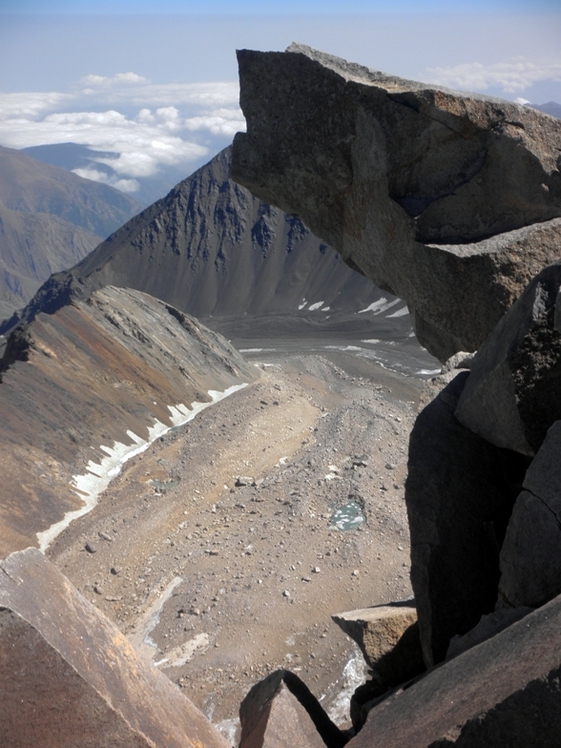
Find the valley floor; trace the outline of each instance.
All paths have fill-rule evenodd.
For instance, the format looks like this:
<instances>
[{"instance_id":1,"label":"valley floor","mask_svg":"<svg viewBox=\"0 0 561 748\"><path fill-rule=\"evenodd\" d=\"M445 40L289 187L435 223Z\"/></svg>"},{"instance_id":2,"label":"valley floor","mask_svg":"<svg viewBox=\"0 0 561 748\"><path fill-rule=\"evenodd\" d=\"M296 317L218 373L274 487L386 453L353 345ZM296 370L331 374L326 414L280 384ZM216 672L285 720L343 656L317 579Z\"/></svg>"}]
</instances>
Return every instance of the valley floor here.
<instances>
[{"instance_id":1,"label":"valley floor","mask_svg":"<svg viewBox=\"0 0 561 748\"><path fill-rule=\"evenodd\" d=\"M409 541L403 492L408 437L417 408L421 380L384 370L371 361L335 350L316 355L292 351L248 353L262 374L257 381L199 414L193 421L159 439L150 449L127 463L91 513L74 522L53 544L47 554L84 594L101 609L225 732L233 728L238 706L252 684L281 666L297 672L339 724L347 724L348 696L365 671L359 651L331 620L331 614L409 597ZM349 504L361 511L365 521L345 531L335 527L334 511Z\"/></svg>"}]
</instances>

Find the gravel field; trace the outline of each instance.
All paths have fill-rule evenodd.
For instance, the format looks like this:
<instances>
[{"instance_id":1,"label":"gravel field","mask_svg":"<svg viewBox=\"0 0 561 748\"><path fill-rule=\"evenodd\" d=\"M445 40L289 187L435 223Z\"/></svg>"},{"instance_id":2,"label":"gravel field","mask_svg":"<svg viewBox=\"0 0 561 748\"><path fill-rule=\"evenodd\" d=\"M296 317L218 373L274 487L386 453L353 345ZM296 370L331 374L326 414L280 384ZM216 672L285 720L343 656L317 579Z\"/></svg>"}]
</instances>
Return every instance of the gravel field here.
<instances>
[{"instance_id":1,"label":"gravel field","mask_svg":"<svg viewBox=\"0 0 561 748\"><path fill-rule=\"evenodd\" d=\"M298 673L340 725L348 726L348 697L366 671L357 649L329 618L333 614L410 597L408 528L403 494L409 433L417 410L422 380L385 370L370 360L336 350L321 353L258 351L246 354L260 370L259 380L200 413L194 420L159 439L151 448L126 464L92 512L71 524L49 549L48 555L89 599L100 608L233 740L239 703L252 684L273 670L284 666Z\"/></svg>"}]
</instances>

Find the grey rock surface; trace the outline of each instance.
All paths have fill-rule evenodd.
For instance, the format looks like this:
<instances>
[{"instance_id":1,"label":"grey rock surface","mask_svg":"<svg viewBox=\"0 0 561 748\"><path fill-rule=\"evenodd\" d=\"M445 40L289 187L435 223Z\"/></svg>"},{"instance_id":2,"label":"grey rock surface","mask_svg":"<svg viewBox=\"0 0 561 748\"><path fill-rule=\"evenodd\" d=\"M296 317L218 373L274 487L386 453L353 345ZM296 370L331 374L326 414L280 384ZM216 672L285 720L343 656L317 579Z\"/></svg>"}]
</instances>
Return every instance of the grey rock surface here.
<instances>
[{"instance_id":1,"label":"grey rock surface","mask_svg":"<svg viewBox=\"0 0 561 748\"><path fill-rule=\"evenodd\" d=\"M523 485L524 489L517 498L502 547L500 560L501 576L499 586L499 605L514 607L523 605L530 606L539 606L561 593L561 465L559 459L561 452L561 421L557 421L550 428L543 444L527 471Z\"/></svg>"},{"instance_id":2,"label":"grey rock surface","mask_svg":"<svg viewBox=\"0 0 561 748\"><path fill-rule=\"evenodd\" d=\"M532 455L539 449L548 429L561 415L561 296L559 292L561 281L561 261L542 270L531 282L522 295L496 327L472 360L470 375L456 411L456 416L463 424L495 445Z\"/></svg>"},{"instance_id":3,"label":"grey rock surface","mask_svg":"<svg viewBox=\"0 0 561 748\"><path fill-rule=\"evenodd\" d=\"M242 730L240 748L294 748L298 746L302 748L341 748L348 742L348 738L333 724L317 700L303 682L294 674L286 670L277 670L252 687L240 707L240 718Z\"/></svg>"},{"instance_id":4,"label":"grey rock surface","mask_svg":"<svg viewBox=\"0 0 561 748\"><path fill-rule=\"evenodd\" d=\"M1 743L12 748L35 746L102 748L228 748L228 743L197 708L163 675L137 654L123 634L98 610L86 601L61 572L36 549L29 549L11 555L0 564L0 680L3 687L0 702Z\"/></svg>"},{"instance_id":5,"label":"grey rock surface","mask_svg":"<svg viewBox=\"0 0 561 748\"><path fill-rule=\"evenodd\" d=\"M459 350L473 351L481 344L533 275L558 256L561 234L561 177L560 173L561 121L515 103L462 93L392 77L294 43L285 53L239 51L241 105L248 123L247 132L235 135L231 176L261 198L301 217L309 228L336 249L347 263L359 269L376 284L407 300L420 342L443 361Z\"/></svg>"},{"instance_id":6,"label":"grey rock surface","mask_svg":"<svg viewBox=\"0 0 561 748\"><path fill-rule=\"evenodd\" d=\"M370 711L366 724L360 733L349 742L349 748L371 748L379 745L385 748L443 748L454 745L463 748L541 748L558 746L561 732L561 598L556 598L545 606L528 615L490 639L436 668L407 689L391 696Z\"/></svg>"},{"instance_id":7,"label":"grey rock surface","mask_svg":"<svg viewBox=\"0 0 561 748\"><path fill-rule=\"evenodd\" d=\"M528 460L522 455L497 448L459 423L453 414L469 374L461 371L419 415L410 437L408 471L405 494L411 538L411 580L416 602L423 653L427 667L443 660L451 637L464 634L476 625L482 615L490 613L495 606L499 576L499 553L510 512L521 487Z\"/></svg>"}]
</instances>

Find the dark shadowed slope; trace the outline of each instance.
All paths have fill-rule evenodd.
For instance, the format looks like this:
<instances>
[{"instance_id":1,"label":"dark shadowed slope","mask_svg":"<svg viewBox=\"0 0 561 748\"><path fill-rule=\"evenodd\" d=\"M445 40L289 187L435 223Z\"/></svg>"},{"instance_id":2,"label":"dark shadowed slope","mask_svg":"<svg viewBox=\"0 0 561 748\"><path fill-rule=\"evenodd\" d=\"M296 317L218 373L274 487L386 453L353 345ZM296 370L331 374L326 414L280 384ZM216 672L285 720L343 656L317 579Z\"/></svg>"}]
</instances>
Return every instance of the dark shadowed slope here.
<instances>
[{"instance_id":1,"label":"dark shadowed slope","mask_svg":"<svg viewBox=\"0 0 561 748\"><path fill-rule=\"evenodd\" d=\"M72 269L56 274L45 284L25 311L23 317L29 319L38 311L54 311L71 297L86 298L95 290L105 285L136 288L168 302L180 309L201 318L237 318L290 315L316 321L341 312L350 313L366 308L380 297L381 292L362 276L347 267L335 253L311 234L299 220L265 204L229 179L230 153L229 147L217 155L212 161L175 187L168 195L132 219Z\"/></svg>"},{"instance_id":2,"label":"dark shadowed slope","mask_svg":"<svg viewBox=\"0 0 561 748\"><path fill-rule=\"evenodd\" d=\"M112 232L139 211L142 206L134 200L115 189L80 177L65 170L36 160L16 150L0 147L0 318L8 317L14 310L23 306L51 273L68 267L80 260Z\"/></svg>"}]
</instances>

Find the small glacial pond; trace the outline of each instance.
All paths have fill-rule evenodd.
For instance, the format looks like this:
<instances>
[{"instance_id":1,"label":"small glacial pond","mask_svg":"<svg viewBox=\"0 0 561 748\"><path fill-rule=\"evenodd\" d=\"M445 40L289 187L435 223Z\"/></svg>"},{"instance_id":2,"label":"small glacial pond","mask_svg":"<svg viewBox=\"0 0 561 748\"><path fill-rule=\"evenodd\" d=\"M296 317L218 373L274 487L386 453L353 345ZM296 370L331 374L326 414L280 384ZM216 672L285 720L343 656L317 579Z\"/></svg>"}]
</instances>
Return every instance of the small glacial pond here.
<instances>
[{"instance_id":1,"label":"small glacial pond","mask_svg":"<svg viewBox=\"0 0 561 748\"><path fill-rule=\"evenodd\" d=\"M365 522L365 517L363 513L363 508L359 502L355 501L350 501L346 504L335 508L330 518L329 525L334 528L340 531L345 531L355 529Z\"/></svg>"},{"instance_id":2,"label":"small glacial pond","mask_svg":"<svg viewBox=\"0 0 561 748\"><path fill-rule=\"evenodd\" d=\"M171 478L167 480L149 479L148 484L157 489L161 489L170 488L178 485L180 481L179 477L175 478Z\"/></svg>"}]
</instances>

